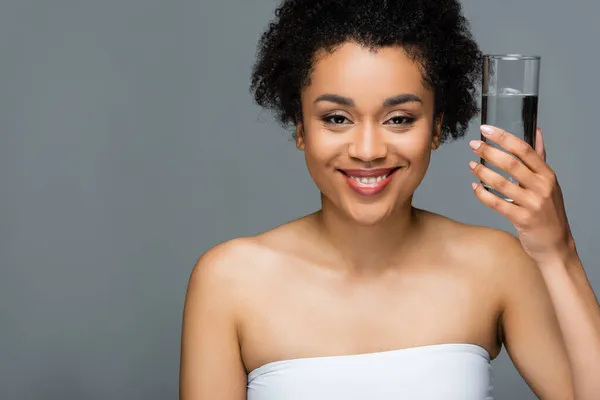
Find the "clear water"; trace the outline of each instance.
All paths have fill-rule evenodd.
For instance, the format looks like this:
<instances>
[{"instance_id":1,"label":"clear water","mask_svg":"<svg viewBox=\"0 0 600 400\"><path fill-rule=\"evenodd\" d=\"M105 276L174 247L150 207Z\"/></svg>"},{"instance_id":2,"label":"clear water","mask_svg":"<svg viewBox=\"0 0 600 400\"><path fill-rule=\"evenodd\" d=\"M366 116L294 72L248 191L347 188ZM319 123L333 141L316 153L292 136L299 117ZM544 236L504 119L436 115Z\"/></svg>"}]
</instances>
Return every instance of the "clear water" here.
<instances>
[{"instance_id":1,"label":"clear water","mask_svg":"<svg viewBox=\"0 0 600 400\"><path fill-rule=\"evenodd\" d=\"M484 94L482 98L482 124L492 125L501 128L525 141L533 147L535 147L535 135L537 123L538 95L523 94L512 90L501 94L487 95ZM481 163L513 182L519 184L512 176L483 159L482 158ZM503 194L491 188L486 184L482 182L483 186L489 191L508 201L513 201ZM501 147L482 136L481 139L485 142L510 154L510 153Z\"/></svg>"}]
</instances>

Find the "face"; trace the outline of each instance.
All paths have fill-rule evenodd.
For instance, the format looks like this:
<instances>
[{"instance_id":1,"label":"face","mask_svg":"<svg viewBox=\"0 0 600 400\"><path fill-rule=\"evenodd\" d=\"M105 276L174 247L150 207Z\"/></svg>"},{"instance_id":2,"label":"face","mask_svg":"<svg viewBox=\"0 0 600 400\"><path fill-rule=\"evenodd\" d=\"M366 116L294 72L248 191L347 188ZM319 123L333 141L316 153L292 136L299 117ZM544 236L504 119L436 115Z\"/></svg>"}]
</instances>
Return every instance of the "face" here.
<instances>
[{"instance_id":1,"label":"face","mask_svg":"<svg viewBox=\"0 0 600 400\"><path fill-rule=\"evenodd\" d=\"M431 150L439 147L441 124L434 119L434 93L424 85L420 67L399 47L382 48L374 52L354 43L346 43L331 53L320 54L315 64L310 84L302 93L302 120L296 125L296 146L304 152L309 172L323 195L323 202L340 210L350 218L361 224L373 225L410 206L413 194L425 175L429 164Z\"/></svg>"}]
</instances>

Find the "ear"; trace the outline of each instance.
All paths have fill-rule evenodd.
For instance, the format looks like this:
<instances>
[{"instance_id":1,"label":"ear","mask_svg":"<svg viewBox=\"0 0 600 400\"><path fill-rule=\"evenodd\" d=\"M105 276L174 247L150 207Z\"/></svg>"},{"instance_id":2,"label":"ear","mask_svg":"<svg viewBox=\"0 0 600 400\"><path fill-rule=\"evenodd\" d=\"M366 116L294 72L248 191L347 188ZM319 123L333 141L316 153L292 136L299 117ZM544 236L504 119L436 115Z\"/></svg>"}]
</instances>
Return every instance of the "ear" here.
<instances>
[{"instance_id":1,"label":"ear","mask_svg":"<svg viewBox=\"0 0 600 400\"><path fill-rule=\"evenodd\" d=\"M296 124L295 140L297 149L303 151L305 147L304 137L305 135L303 121L302 123L301 119L297 119Z\"/></svg>"},{"instance_id":2,"label":"ear","mask_svg":"<svg viewBox=\"0 0 600 400\"><path fill-rule=\"evenodd\" d=\"M441 114L435 121L434 123L432 135L432 142L431 144L432 150L436 150L441 146L442 128L443 114Z\"/></svg>"}]
</instances>

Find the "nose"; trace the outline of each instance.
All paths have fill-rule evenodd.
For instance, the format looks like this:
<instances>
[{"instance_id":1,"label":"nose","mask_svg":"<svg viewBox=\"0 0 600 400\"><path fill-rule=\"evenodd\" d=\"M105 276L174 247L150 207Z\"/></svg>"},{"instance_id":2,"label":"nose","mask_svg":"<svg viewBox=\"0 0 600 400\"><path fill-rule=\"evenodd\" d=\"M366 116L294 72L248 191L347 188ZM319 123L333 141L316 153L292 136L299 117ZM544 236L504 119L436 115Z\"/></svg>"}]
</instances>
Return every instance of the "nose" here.
<instances>
[{"instance_id":1,"label":"nose","mask_svg":"<svg viewBox=\"0 0 600 400\"><path fill-rule=\"evenodd\" d=\"M349 156L353 158L358 159L364 162L371 162L376 160L385 158L387 156L388 148L382 133L375 127L369 124L366 125L355 130L354 135L352 135L348 150Z\"/></svg>"}]
</instances>

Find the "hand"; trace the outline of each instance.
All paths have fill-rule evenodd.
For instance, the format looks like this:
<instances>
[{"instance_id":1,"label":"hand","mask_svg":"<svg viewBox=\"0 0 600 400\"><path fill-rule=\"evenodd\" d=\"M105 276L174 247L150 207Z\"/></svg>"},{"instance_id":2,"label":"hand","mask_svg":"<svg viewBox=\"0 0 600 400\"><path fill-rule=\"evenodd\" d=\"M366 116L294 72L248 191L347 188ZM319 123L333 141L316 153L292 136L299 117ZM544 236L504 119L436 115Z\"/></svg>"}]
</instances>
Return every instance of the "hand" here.
<instances>
[{"instance_id":1,"label":"hand","mask_svg":"<svg viewBox=\"0 0 600 400\"><path fill-rule=\"evenodd\" d=\"M514 201L509 202L489 192L479 183L473 183L474 193L483 204L508 218L516 228L523 248L538 265L558 258L563 259L568 256L574 244L567 218L561 189L554 172L546 162L546 156L541 129L537 129L536 146L535 150L528 144L510 133L495 127L483 125L481 131L483 135L520 159L522 163L512 156L481 141L471 141L470 145L475 153L490 163L510 174L520 184L515 184L482 164L472 161L469 164L471 170L480 180Z\"/></svg>"}]
</instances>

